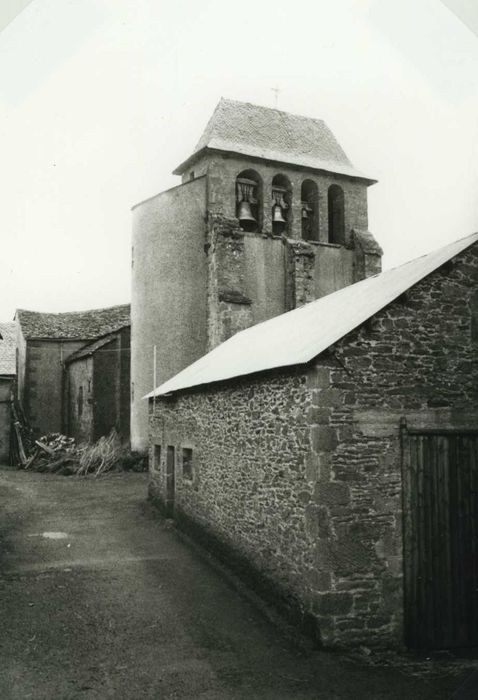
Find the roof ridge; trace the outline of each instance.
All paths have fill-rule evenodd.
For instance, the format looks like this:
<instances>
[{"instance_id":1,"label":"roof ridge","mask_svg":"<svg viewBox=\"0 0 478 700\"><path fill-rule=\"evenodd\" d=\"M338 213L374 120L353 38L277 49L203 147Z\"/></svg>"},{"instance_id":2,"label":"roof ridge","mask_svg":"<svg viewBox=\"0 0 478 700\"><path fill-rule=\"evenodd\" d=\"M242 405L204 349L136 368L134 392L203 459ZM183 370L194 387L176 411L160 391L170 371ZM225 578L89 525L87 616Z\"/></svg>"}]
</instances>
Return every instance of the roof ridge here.
<instances>
[{"instance_id":1,"label":"roof ridge","mask_svg":"<svg viewBox=\"0 0 478 700\"><path fill-rule=\"evenodd\" d=\"M447 262L478 243L478 232L461 238L406 263L355 283L288 312L279 315L237 333L148 394L146 398L254 374L262 371L305 364L313 359L395 301L403 294L435 272ZM271 355L270 347L275 347L276 351Z\"/></svg>"},{"instance_id":2,"label":"roof ridge","mask_svg":"<svg viewBox=\"0 0 478 700\"><path fill-rule=\"evenodd\" d=\"M92 313L102 311L106 311L114 309L130 307L131 303L130 302L123 304L119 304L107 307L103 307L86 309L77 311L67 311L63 312L51 311L38 311L30 309L21 308L17 308L15 312L22 312L38 314L45 315L56 315L54 316L65 315Z\"/></svg>"},{"instance_id":3,"label":"roof ridge","mask_svg":"<svg viewBox=\"0 0 478 700\"><path fill-rule=\"evenodd\" d=\"M270 107L266 105L256 104L258 103L246 102L229 98L221 97L219 102L216 106L215 111L219 106L223 102L231 104L243 105L251 107L273 111L279 114L283 115L292 116L296 118L303 119L309 121L313 121L317 123L325 124L325 120L320 118L312 117L302 114L296 112L292 112L287 110L278 109L277 107Z\"/></svg>"},{"instance_id":4,"label":"roof ridge","mask_svg":"<svg viewBox=\"0 0 478 700\"><path fill-rule=\"evenodd\" d=\"M472 238L478 235L478 231L472 233L454 240L441 246L439 246L427 252L405 261L395 266L382 271L366 279L371 279L372 277L376 277L385 273L393 271L410 264L435 253L445 250L449 246L456 245L468 238ZM357 284L365 280L361 280L355 284Z\"/></svg>"}]
</instances>

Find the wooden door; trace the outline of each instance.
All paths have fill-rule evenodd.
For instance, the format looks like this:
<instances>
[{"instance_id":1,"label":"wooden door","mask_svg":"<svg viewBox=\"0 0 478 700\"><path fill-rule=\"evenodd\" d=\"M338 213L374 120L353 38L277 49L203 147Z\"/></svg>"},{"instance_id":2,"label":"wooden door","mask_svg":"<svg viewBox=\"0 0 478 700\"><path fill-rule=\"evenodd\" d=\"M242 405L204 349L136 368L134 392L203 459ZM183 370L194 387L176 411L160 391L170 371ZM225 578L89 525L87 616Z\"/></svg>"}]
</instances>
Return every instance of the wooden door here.
<instances>
[{"instance_id":1,"label":"wooden door","mask_svg":"<svg viewBox=\"0 0 478 700\"><path fill-rule=\"evenodd\" d=\"M434 649L478 646L478 431L460 432L431 431L427 432L409 431L403 431L404 535L405 613L406 641L409 647Z\"/></svg>"},{"instance_id":2,"label":"wooden door","mask_svg":"<svg viewBox=\"0 0 478 700\"><path fill-rule=\"evenodd\" d=\"M167 446L166 465L166 513L169 518L174 516L175 486L175 446Z\"/></svg>"}]
</instances>

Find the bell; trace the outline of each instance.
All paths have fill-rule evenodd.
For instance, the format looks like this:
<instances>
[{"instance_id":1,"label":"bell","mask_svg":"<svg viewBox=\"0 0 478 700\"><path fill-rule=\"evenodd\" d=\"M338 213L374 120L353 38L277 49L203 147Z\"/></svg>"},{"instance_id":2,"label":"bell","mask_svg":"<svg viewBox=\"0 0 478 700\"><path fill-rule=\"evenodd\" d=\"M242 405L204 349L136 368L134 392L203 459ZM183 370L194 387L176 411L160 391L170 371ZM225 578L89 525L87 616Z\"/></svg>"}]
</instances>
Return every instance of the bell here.
<instances>
[{"instance_id":1,"label":"bell","mask_svg":"<svg viewBox=\"0 0 478 700\"><path fill-rule=\"evenodd\" d=\"M256 223L256 220L253 215L251 209L249 201L240 201L238 209L238 217L239 221L250 221Z\"/></svg>"},{"instance_id":2,"label":"bell","mask_svg":"<svg viewBox=\"0 0 478 700\"><path fill-rule=\"evenodd\" d=\"M313 208L310 206L308 202L304 201L303 201L301 205L302 209L302 215L301 215L303 220L310 219L309 214L313 212Z\"/></svg>"},{"instance_id":3,"label":"bell","mask_svg":"<svg viewBox=\"0 0 478 700\"><path fill-rule=\"evenodd\" d=\"M273 223L286 223L286 221L283 216L281 207L277 204L275 204L273 208L273 215L272 220L273 218Z\"/></svg>"}]
</instances>

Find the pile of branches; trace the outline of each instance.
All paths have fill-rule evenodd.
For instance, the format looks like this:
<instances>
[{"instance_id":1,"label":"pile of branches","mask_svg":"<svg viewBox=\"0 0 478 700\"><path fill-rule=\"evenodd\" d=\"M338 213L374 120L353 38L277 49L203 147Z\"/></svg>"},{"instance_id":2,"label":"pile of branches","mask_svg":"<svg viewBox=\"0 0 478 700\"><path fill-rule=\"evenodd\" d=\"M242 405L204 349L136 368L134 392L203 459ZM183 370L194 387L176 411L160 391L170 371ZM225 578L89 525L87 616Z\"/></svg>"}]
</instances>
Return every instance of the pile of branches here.
<instances>
[{"instance_id":1,"label":"pile of branches","mask_svg":"<svg viewBox=\"0 0 478 700\"><path fill-rule=\"evenodd\" d=\"M29 469L42 472L81 476L93 475L97 477L108 472L129 469L143 472L145 468L143 456L132 452L123 445L117 432L113 429L108 436L103 436L96 443L77 444L74 438L68 437L58 433L50 433L35 441L33 448L25 463L20 465L22 469Z\"/></svg>"}]
</instances>

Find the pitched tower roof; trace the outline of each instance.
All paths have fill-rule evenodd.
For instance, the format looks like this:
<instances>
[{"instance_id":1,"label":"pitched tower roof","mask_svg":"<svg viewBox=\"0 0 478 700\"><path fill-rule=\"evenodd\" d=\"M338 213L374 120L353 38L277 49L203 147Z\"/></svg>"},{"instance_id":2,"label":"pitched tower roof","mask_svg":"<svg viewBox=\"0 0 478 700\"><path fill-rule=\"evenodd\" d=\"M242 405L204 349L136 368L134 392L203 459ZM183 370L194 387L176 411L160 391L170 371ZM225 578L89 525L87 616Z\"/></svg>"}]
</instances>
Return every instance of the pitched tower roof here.
<instances>
[{"instance_id":1,"label":"pitched tower roof","mask_svg":"<svg viewBox=\"0 0 478 700\"><path fill-rule=\"evenodd\" d=\"M207 150L215 150L286 163L365 179L371 183L376 182L356 170L324 121L294 114L271 108L221 98L191 156L175 169L174 174L181 174L188 168Z\"/></svg>"}]
</instances>

